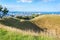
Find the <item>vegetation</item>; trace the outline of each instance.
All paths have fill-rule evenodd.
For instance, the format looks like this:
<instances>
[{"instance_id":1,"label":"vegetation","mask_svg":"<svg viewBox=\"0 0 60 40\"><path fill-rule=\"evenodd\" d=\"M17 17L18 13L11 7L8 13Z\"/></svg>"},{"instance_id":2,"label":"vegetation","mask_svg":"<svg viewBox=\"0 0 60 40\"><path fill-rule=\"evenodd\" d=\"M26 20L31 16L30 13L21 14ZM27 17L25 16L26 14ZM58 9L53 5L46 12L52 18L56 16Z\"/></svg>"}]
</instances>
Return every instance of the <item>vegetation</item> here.
<instances>
[{"instance_id":1,"label":"vegetation","mask_svg":"<svg viewBox=\"0 0 60 40\"><path fill-rule=\"evenodd\" d=\"M30 16L16 16L16 18L27 20L33 19L34 18L40 15L36 14L33 14Z\"/></svg>"},{"instance_id":2,"label":"vegetation","mask_svg":"<svg viewBox=\"0 0 60 40\"><path fill-rule=\"evenodd\" d=\"M0 4L0 12L1 12L3 8Z\"/></svg>"},{"instance_id":3,"label":"vegetation","mask_svg":"<svg viewBox=\"0 0 60 40\"><path fill-rule=\"evenodd\" d=\"M35 35L32 36L32 35L24 35L24 34L21 34L19 32L14 31L11 29L12 31L7 31L5 29L3 29L4 27L2 27L2 29L0 28L0 38L1 40L59 40L59 33L60 31L59 31L60 29L59 29L59 24L60 22L58 22L60 19L59 18L60 18L60 16L59 15L42 15L33 19L28 21L23 21L21 22L20 19L16 19L16 18L5 18L3 20L0 20L0 24L4 25L9 27L16 28L20 30L25 30L23 31L24 32L24 31L29 31L30 30L30 32L32 33L32 31L35 32L35 33L38 32L39 33L38 35L40 36L35 36ZM53 30L58 30L56 31L58 33L55 35L55 32ZM39 35L41 31L43 35L43 36ZM44 32L45 32L45 36L44 36ZM57 23L56 20L58 20ZM56 27L56 24L57 24L57 27ZM50 25L53 25L53 26L50 26ZM44 30L47 29L47 31ZM47 27L46 25L48 25ZM47 35L47 33L49 34ZM46 24L46 23L48 23ZM50 25L49 24L50 24ZM0 25L1 26L1 25ZM8 29L9 30L9 29ZM3 36L4 35L4 36ZM2 39L3 38L3 39Z\"/></svg>"},{"instance_id":4,"label":"vegetation","mask_svg":"<svg viewBox=\"0 0 60 40\"><path fill-rule=\"evenodd\" d=\"M26 31L24 30L28 30L32 31L33 30L35 32L45 31L43 29L38 27L38 26L34 24L29 21L22 21L22 23L19 19L9 18L5 18L2 20L0 20L0 23L4 25L16 28L20 29Z\"/></svg>"},{"instance_id":5,"label":"vegetation","mask_svg":"<svg viewBox=\"0 0 60 40\"><path fill-rule=\"evenodd\" d=\"M5 18L0 20L0 24L2 24L0 25L0 40L59 40L60 39L59 37L60 37L60 15L41 15L39 16L38 14L32 14L32 16L16 16L16 18L14 17L14 15L11 15L12 17L9 18L9 17L8 18ZM5 15L7 15L8 11L7 8L5 8L3 9L3 7L0 5L0 18L3 18ZM22 33L19 33L21 29L24 32L24 31L30 31L31 33L34 32L34 33L38 33L38 35L36 36L35 35L27 35L27 32L26 35L22 34ZM12 30L12 28L16 28L17 31L19 29L19 32L16 31L15 30ZM21 19L24 19L24 21L21 21ZM8 28L11 28L11 31L9 31L10 29L8 29ZM41 36L41 32L43 34L43 36ZM48 32L48 35L47 35ZM1 14L1 13L3 13ZM2 25L2 27L1 26ZM7 27L9 27L7 28ZM2 9L3 9L3 10ZM3 26L4 25L4 26ZM6 28L6 29L5 29ZM38 36L39 35L39 36Z\"/></svg>"},{"instance_id":6,"label":"vegetation","mask_svg":"<svg viewBox=\"0 0 60 40\"><path fill-rule=\"evenodd\" d=\"M0 40L53 40L55 39L51 37L39 36L26 35L14 32L7 31L6 29L2 29L1 27L0 32Z\"/></svg>"},{"instance_id":7,"label":"vegetation","mask_svg":"<svg viewBox=\"0 0 60 40\"><path fill-rule=\"evenodd\" d=\"M39 27L47 29L47 33L50 35L55 35L59 37L60 33L60 15L42 15L40 16L35 18L31 20L32 22L33 23L39 26Z\"/></svg>"},{"instance_id":8,"label":"vegetation","mask_svg":"<svg viewBox=\"0 0 60 40\"><path fill-rule=\"evenodd\" d=\"M33 19L34 18L39 16L41 14L32 14Z\"/></svg>"},{"instance_id":9,"label":"vegetation","mask_svg":"<svg viewBox=\"0 0 60 40\"><path fill-rule=\"evenodd\" d=\"M3 9L3 7L0 5L0 11L1 13L0 13L0 18L4 17L5 15L7 15L8 11L6 7ZM2 9L3 9L3 10Z\"/></svg>"},{"instance_id":10,"label":"vegetation","mask_svg":"<svg viewBox=\"0 0 60 40\"><path fill-rule=\"evenodd\" d=\"M53 25L53 27L58 26L59 28L60 24L60 15L42 15L40 16L33 19L32 18L32 22L38 25L39 26L46 27L50 27L51 28ZM51 26L50 26L50 25L51 25Z\"/></svg>"}]
</instances>

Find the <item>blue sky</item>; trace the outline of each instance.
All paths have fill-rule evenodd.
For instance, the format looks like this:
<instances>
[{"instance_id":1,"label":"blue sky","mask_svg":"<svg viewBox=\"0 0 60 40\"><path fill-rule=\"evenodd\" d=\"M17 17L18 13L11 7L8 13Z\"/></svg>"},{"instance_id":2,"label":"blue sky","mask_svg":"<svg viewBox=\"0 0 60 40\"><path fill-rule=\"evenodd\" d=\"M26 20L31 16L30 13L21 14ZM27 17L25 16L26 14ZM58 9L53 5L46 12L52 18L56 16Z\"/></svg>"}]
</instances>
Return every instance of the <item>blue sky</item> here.
<instances>
[{"instance_id":1,"label":"blue sky","mask_svg":"<svg viewBox=\"0 0 60 40\"><path fill-rule=\"evenodd\" d=\"M47 12L60 12L60 0L0 0L0 5L4 6L2 7L7 7L9 11L34 11Z\"/></svg>"}]
</instances>

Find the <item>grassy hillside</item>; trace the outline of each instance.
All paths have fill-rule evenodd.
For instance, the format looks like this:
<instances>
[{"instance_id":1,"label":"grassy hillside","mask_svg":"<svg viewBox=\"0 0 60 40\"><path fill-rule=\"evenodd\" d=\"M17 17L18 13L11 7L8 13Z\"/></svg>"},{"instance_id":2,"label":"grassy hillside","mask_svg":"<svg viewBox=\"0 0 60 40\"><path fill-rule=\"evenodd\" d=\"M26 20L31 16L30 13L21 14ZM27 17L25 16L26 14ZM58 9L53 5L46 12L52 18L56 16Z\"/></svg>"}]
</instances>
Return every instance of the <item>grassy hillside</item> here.
<instances>
[{"instance_id":1,"label":"grassy hillside","mask_svg":"<svg viewBox=\"0 0 60 40\"><path fill-rule=\"evenodd\" d=\"M12 32L5 30L7 29L0 28L0 40L56 40L52 37L42 36L37 36L27 35L21 34L17 32L18 33L14 32Z\"/></svg>"},{"instance_id":2,"label":"grassy hillside","mask_svg":"<svg viewBox=\"0 0 60 40\"><path fill-rule=\"evenodd\" d=\"M48 27L50 29L55 29L56 25L58 28L60 25L60 16L58 15L45 15L43 16L43 15L35 18L35 20L34 18L32 22L39 26L46 27Z\"/></svg>"},{"instance_id":3,"label":"grassy hillside","mask_svg":"<svg viewBox=\"0 0 60 40\"><path fill-rule=\"evenodd\" d=\"M29 20L23 20L15 18L5 18L1 20L0 21L0 40L59 40L60 38L59 39L60 35L60 16L58 15L40 15L40 16L33 18L35 19Z\"/></svg>"},{"instance_id":4,"label":"grassy hillside","mask_svg":"<svg viewBox=\"0 0 60 40\"><path fill-rule=\"evenodd\" d=\"M20 19L12 18L6 18L2 20L0 20L0 22L1 24L11 27L20 29L26 31L30 30L31 31L36 32L45 31L41 28L40 28L36 25L27 20L28 21L21 21Z\"/></svg>"},{"instance_id":5,"label":"grassy hillside","mask_svg":"<svg viewBox=\"0 0 60 40\"><path fill-rule=\"evenodd\" d=\"M35 18L31 20L32 22L33 23L37 25L38 27L46 29L46 32L51 34L52 35L56 35L60 37L60 15L42 15L40 16Z\"/></svg>"}]
</instances>

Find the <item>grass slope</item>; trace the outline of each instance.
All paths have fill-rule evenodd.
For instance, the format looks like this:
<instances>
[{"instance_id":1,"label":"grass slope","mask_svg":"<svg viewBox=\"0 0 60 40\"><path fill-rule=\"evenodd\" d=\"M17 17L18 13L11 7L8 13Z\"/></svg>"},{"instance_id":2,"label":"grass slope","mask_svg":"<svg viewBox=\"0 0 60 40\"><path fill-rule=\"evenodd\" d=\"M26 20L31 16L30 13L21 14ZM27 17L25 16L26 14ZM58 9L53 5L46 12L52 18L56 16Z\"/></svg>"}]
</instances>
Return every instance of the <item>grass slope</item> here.
<instances>
[{"instance_id":1,"label":"grass slope","mask_svg":"<svg viewBox=\"0 0 60 40\"><path fill-rule=\"evenodd\" d=\"M37 36L25 35L14 32L11 32L4 29L0 29L0 40L55 40L55 39L51 37L41 36Z\"/></svg>"},{"instance_id":2,"label":"grass slope","mask_svg":"<svg viewBox=\"0 0 60 40\"><path fill-rule=\"evenodd\" d=\"M60 38L59 37L60 35L59 35L60 34L60 16L59 15L41 15L42 16L37 17L29 21L22 21L18 19L15 19L15 18L5 18L6 19L0 20L0 23L1 25L0 25L0 40L59 40ZM23 35L23 33L25 34L25 32L24 31L30 31L30 32L27 32L30 33L31 32L31 34L32 34L34 31L35 33L38 32L39 33L39 32L42 32L44 34L42 37L40 34L38 34L39 36L36 36L34 35L33 37L32 35ZM23 33L19 33L21 29ZM52 35L52 36L45 35L48 33L49 35ZM19 29L18 33L17 31L15 31L15 29L18 30ZM3 27L2 25L4 25ZM9 32L8 30L10 30ZM47 31L44 30L47 30ZM9 29L9 28L11 28ZM16 28L14 29L14 28ZM44 33L44 32L46 32ZM27 33L26 33L27 34Z\"/></svg>"},{"instance_id":3,"label":"grass slope","mask_svg":"<svg viewBox=\"0 0 60 40\"><path fill-rule=\"evenodd\" d=\"M0 23L7 26L17 28L22 30L26 30L27 31L28 30L36 32L45 31L41 28L40 28L36 25L29 21L20 21L19 19L11 18L5 18L7 19L0 20Z\"/></svg>"},{"instance_id":4,"label":"grass slope","mask_svg":"<svg viewBox=\"0 0 60 40\"><path fill-rule=\"evenodd\" d=\"M60 15L42 15L40 16L35 18L31 20L32 22L33 23L37 25L38 27L45 28L49 34L50 33L52 36L55 35L60 37Z\"/></svg>"}]
</instances>

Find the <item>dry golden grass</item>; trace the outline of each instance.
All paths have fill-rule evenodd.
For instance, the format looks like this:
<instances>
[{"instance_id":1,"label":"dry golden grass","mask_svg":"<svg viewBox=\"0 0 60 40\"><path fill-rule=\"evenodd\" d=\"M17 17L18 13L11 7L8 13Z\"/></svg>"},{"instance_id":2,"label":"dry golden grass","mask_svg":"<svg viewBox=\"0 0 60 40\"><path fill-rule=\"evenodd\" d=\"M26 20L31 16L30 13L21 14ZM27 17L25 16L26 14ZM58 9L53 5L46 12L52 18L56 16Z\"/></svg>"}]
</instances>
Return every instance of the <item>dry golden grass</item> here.
<instances>
[{"instance_id":1,"label":"dry golden grass","mask_svg":"<svg viewBox=\"0 0 60 40\"><path fill-rule=\"evenodd\" d=\"M46 33L49 33L47 34L54 36L52 35L56 35L60 37L60 15L42 15L40 16L35 18L30 21L35 24L39 27L41 28L45 28L47 30Z\"/></svg>"}]
</instances>

